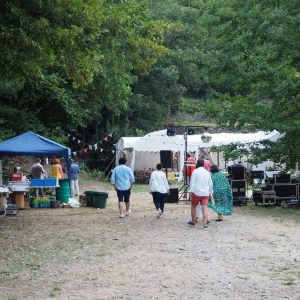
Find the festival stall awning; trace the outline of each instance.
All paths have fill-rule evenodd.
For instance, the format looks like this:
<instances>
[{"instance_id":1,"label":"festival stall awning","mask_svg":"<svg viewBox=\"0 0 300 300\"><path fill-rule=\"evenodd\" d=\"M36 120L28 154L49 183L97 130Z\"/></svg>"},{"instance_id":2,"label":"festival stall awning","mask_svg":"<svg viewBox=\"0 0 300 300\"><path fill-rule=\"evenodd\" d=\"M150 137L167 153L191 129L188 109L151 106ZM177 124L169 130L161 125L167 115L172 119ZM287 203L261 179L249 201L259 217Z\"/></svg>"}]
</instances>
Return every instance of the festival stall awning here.
<instances>
[{"instance_id":1,"label":"festival stall awning","mask_svg":"<svg viewBox=\"0 0 300 300\"><path fill-rule=\"evenodd\" d=\"M0 156L7 155L42 156L65 156L69 157L71 154L70 148L66 147L48 139L33 132L30 131L0 143Z\"/></svg>"}]
</instances>

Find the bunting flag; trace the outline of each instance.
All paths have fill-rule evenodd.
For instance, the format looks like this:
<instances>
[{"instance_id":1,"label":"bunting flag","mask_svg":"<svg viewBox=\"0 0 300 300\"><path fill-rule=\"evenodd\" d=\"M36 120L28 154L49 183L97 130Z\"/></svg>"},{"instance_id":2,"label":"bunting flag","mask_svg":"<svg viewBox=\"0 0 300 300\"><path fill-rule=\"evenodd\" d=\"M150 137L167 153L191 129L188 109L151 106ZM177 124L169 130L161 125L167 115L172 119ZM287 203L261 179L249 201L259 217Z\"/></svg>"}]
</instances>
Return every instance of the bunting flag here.
<instances>
[{"instance_id":1,"label":"bunting flag","mask_svg":"<svg viewBox=\"0 0 300 300\"><path fill-rule=\"evenodd\" d=\"M108 142L111 137L113 136L113 132L109 132L108 135L104 136L103 138L93 145L88 145L79 151L77 151L73 152L72 152L74 156L76 156L78 152L81 153L88 153L88 150L93 151L93 147L94 148L95 152L98 148L99 150L98 145L102 145L103 143L103 141ZM73 141L77 141L77 144L79 144L83 142L79 139L75 137L68 133L67 134L68 138L69 138ZM114 154L116 152L113 150L109 150ZM101 148L100 147L100 151L102 152L105 150ZM107 150L105 151L110 151L108 150Z\"/></svg>"}]
</instances>

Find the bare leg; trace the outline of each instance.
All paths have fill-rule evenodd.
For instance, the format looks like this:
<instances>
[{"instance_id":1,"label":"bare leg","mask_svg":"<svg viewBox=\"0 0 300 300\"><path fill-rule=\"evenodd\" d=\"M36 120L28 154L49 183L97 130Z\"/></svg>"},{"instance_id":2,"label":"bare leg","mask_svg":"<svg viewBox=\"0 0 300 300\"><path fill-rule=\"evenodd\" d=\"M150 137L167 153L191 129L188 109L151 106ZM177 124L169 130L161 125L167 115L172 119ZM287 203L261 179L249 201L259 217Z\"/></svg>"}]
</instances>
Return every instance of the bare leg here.
<instances>
[{"instance_id":1,"label":"bare leg","mask_svg":"<svg viewBox=\"0 0 300 300\"><path fill-rule=\"evenodd\" d=\"M126 203L125 202L126 208L126 212L129 212L130 208L130 202Z\"/></svg>"},{"instance_id":2,"label":"bare leg","mask_svg":"<svg viewBox=\"0 0 300 300\"><path fill-rule=\"evenodd\" d=\"M192 201L191 206L191 220L194 224L196 220L196 210L197 204L194 204Z\"/></svg>"},{"instance_id":3,"label":"bare leg","mask_svg":"<svg viewBox=\"0 0 300 300\"><path fill-rule=\"evenodd\" d=\"M222 214L218 213L218 219L221 220L222 220Z\"/></svg>"},{"instance_id":4,"label":"bare leg","mask_svg":"<svg viewBox=\"0 0 300 300\"><path fill-rule=\"evenodd\" d=\"M124 202L119 202L118 207L119 205L119 209L120 215L124 215L125 213L125 207Z\"/></svg>"},{"instance_id":5,"label":"bare leg","mask_svg":"<svg viewBox=\"0 0 300 300\"><path fill-rule=\"evenodd\" d=\"M203 220L203 224L206 225L207 225L208 219L208 206L206 205L202 205Z\"/></svg>"}]
</instances>

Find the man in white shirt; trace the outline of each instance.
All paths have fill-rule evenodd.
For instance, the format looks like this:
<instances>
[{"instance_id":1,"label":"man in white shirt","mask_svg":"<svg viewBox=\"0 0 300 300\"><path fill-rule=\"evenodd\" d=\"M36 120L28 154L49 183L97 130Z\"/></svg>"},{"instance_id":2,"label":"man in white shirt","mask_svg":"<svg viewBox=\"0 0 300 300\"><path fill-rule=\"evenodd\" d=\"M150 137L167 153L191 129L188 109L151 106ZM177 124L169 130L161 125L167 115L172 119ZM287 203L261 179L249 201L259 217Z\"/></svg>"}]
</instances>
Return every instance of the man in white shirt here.
<instances>
[{"instance_id":1,"label":"man in white shirt","mask_svg":"<svg viewBox=\"0 0 300 300\"><path fill-rule=\"evenodd\" d=\"M166 175L162 170L162 164L157 164L156 169L157 167L157 170L152 172L150 178L149 184L151 193L153 198L153 201L158 213L157 218L161 217L164 211L164 206L166 198L166 195L169 194L169 187Z\"/></svg>"},{"instance_id":2,"label":"man in white shirt","mask_svg":"<svg viewBox=\"0 0 300 300\"><path fill-rule=\"evenodd\" d=\"M203 217L204 228L207 228L208 216L208 208L207 206L209 197L213 194L213 186L210 172L204 168L204 160L200 158L197 162L197 169L193 171L190 182L189 191L191 194L191 221L187 221L189 225L194 226L196 221L196 208L199 203L201 204Z\"/></svg>"}]
</instances>

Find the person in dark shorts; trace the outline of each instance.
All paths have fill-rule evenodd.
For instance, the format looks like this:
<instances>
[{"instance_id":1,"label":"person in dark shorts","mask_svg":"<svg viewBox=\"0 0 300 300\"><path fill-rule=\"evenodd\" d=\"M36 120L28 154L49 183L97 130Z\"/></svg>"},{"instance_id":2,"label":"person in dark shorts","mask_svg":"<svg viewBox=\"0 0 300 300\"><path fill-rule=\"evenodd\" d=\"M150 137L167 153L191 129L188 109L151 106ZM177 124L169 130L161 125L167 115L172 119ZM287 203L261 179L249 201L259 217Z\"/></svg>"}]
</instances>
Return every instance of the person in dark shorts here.
<instances>
[{"instance_id":1,"label":"person in dark shorts","mask_svg":"<svg viewBox=\"0 0 300 300\"><path fill-rule=\"evenodd\" d=\"M128 216L131 212L130 207L130 199L131 187L134 182L134 177L133 173L131 169L125 165L127 161L125 157L123 157L119 159L119 165L112 170L111 183L114 187L117 193L118 201L119 213L120 213L119 217L122 218L126 215Z\"/></svg>"}]
</instances>

